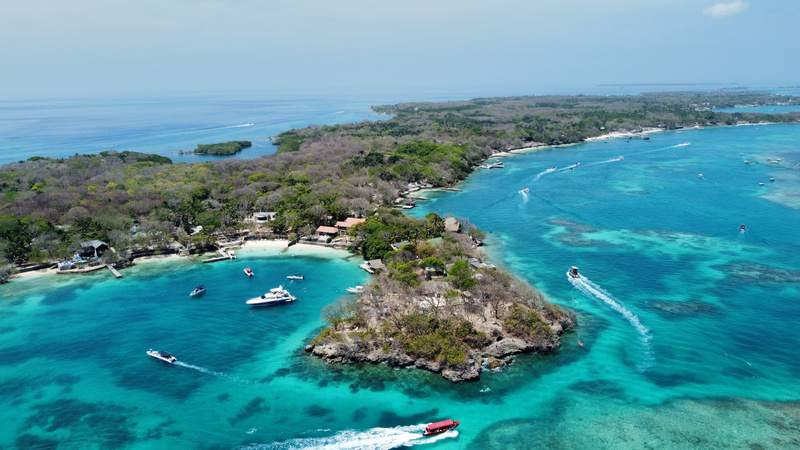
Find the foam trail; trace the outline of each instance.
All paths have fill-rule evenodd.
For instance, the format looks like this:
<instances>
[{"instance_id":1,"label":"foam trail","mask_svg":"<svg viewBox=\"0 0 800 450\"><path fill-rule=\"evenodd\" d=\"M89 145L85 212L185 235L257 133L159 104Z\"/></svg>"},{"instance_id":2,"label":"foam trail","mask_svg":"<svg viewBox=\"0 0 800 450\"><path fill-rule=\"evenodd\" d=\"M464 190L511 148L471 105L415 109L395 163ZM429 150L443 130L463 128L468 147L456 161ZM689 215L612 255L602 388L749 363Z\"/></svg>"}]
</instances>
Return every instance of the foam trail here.
<instances>
[{"instance_id":1,"label":"foam trail","mask_svg":"<svg viewBox=\"0 0 800 450\"><path fill-rule=\"evenodd\" d=\"M624 306L620 301L616 299L609 293L594 283L589 280L584 276L580 278L575 278L569 277L570 281L575 287L588 296L596 298L601 300L613 309L623 315L640 333L644 341L649 341L651 337L649 333L649 329L640 322L639 318Z\"/></svg>"},{"instance_id":2,"label":"foam trail","mask_svg":"<svg viewBox=\"0 0 800 450\"><path fill-rule=\"evenodd\" d=\"M620 157L610 159L603 161L587 164L586 167L588 167L596 165L608 163L620 161L624 159L623 156L618 156Z\"/></svg>"},{"instance_id":3,"label":"foam trail","mask_svg":"<svg viewBox=\"0 0 800 450\"><path fill-rule=\"evenodd\" d=\"M371 449L387 450L403 446L408 446L434 442L443 439L458 436L458 432L453 430L428 438L421 435L424 425L414 425L389 428L375 428L367 430L345 430L328 437L312 438L301 438L273 444L256 444L239 447L243 449L303 449L307 448L324 449L373 450Z\"/></svg>"},{"instance_id":4,"label":"foam trail","mask_svg":"<svg viewBox=\"0 0 800 450\"><path fill-rule=\"evenodd\" d=\"M527 203L529 200L529 198L528 193L526 189L519 190L518 192L522 195L523 199L523 204Z\"/></svg>"},{"instance_id":5,"label":"foam trail","mask_svg":"<svg viewBox=\"0 0 800 450\"><path fill-rule=\"evenodd\" d=\"M180 366L218 377L227 379L238 382L245 383L249 382L242 380L237 377L229 375L224 373L218 372L202 367L190 364L185 363L177 360L174 364Z\"/></svg>"},{"instance_id":6,"label":"foam trail","mask_svg":"<svg viewBox=\"0 0 800 450\"><path fill-rule=\"evenodd\" d=\"M655 149L637 153L638 154L645 154L660 151L666 150L683 147L689 146L690 144L689 142L685 142L685 143L673 145L671 146Z\"/></svg>"},{"instance_id":7,"label":"foam trail","mask_svg":"<svg viewBox=\"0 0 800 450\"><path fill-rule=\"evenodd\" d=\"M210 131L227 129L236 128L247 127L254 126L254 124L252 123L245 123L247 124L234 125L221 127L205 129L203 130L197 130L200 131Z\"/></svg>"},{"instance_id":8,"label":"foam trail","mask_svg":"<svg viewBox=\"0 0 800 450\"><path fill-rule=\"evenodd\" d=\"M651 338L650 331L644 324L642 324L638 317L625 307L623 303L615 298L609 293L583 276L577 279L573 278L567 275L572 285L586 295L602 301L616 311L623 315L628 321L632 325L638 330L641 335L640 341L644 347L646 355L645 360L641 361L637 367L639 371L645 371L654 364L650 342Z\"/></svg>"},{"instance_id":9,"label":"foam trail","mask_svg":"<svg viewBox=\"0 0 800 450\"><path fill-rule=\"evenodd\" d=\"M535 177L534 182L539 180L540 177L544 175L556 171L556 168L554 167L545 170L541 172Z\"/></svg>"}]
</instances>

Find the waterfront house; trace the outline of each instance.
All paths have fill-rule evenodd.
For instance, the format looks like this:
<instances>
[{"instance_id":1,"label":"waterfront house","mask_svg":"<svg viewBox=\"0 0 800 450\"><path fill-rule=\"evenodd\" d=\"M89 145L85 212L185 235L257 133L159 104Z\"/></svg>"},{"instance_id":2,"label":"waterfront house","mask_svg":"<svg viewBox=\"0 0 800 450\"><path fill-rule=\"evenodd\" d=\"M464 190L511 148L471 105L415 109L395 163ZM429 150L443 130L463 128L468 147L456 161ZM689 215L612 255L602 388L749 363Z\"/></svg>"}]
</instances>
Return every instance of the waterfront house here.
<instances>
[{"instance_id":1,"label":"waterfront house","mask_svg":"<svg viewBox=\"0 0 800 450\"><path fill-rule=\"evenodd\" d=\"M330 237L334 237L339 233L339 229L335 227L327 226L319 226L316 231L317 236L325 238Z\"/></svg>"},{"instance_id":2,"label":"waterfront house","mask_svg":"<svg viewBox=\"0 0 800 450\"><path fill-rule=\"evenodd\" d=\"M80 242L82 256L83 255L89 255L96 258L101 254L109 249L109 245L103 241L97 240L90 240L92 241Z\"/></svg>"}]
</instances>

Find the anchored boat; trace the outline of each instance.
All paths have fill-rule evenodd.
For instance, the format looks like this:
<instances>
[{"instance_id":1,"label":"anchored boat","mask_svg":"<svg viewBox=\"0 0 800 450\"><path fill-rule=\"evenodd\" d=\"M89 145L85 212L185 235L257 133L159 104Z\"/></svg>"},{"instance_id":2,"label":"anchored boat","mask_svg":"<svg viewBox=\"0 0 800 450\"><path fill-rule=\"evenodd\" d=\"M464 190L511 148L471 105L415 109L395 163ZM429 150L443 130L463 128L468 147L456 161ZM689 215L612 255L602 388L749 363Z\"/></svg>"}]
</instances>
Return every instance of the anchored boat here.
<instances>
[{"instance_id":1,"label":"anchored boat","mask_svg":"<svg viewBox=\"0 0 800 450\"><path fill-rule=\"evenodd\" d=\"M256 306L264 306L285 303L295 301L296 297L293 296L287 291L280 286L272 289L264 295L246 301L246 304Z\"/></svg>"}]
</instances>

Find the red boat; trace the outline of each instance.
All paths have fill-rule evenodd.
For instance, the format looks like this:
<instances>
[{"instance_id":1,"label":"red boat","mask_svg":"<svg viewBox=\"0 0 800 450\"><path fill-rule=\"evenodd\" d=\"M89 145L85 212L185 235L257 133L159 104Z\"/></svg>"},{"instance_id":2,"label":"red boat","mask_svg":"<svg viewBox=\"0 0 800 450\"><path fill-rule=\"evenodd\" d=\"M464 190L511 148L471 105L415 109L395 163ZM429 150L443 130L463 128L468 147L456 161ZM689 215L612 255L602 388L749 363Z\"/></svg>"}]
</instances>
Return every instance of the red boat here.
<instances>
[{"instance_id":1,"label":"red boat","mask_svg":"<svg viewBox=\"0 0 800 450\"><path fill-rule=\"evenodd\" d=\"M460 421L447 420L443 421L429 424L423 432L423 436L429 436L437 434L443 433L450 430L455 428L460 425Z\"/></svg>"}]
</instances>

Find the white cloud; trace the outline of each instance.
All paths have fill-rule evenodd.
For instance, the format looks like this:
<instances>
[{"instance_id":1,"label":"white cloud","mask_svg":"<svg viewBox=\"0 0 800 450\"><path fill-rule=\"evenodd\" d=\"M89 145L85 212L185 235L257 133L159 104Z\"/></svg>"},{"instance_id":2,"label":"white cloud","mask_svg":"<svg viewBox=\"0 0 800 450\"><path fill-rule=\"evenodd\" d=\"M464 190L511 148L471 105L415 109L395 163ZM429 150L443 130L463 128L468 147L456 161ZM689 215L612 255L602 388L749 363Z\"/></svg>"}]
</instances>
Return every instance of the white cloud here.
<instances>
[{"instance_id":1,"label":"white cloud","mask_svg":"<svg viewBox=\"0 0 800 450\"><path fill-rule=\"evenodd\" d=\"M703 14L709 16L716 18L736 14L746 10L750 4L741 0L736 0L730 3L719 3L704 10Z\"/></svg>"}]
</instances>

